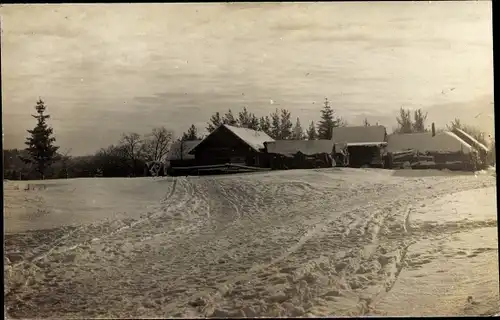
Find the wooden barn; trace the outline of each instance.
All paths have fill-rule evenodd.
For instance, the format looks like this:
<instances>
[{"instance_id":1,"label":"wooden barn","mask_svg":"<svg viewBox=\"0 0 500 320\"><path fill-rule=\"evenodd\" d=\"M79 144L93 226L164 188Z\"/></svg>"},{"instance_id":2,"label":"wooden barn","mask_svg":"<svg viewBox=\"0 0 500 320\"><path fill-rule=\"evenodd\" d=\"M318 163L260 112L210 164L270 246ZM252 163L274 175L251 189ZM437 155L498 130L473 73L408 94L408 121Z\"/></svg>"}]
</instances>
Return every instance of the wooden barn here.
<instances>
[{"instance_id":1,"label":"wooden barn","mask_svg":"<svg viewBox=\"0 0 500 320\"><path fill-rule=\"evenodd\" d=\"M266 151L270 156L270 165L271 169L279 170L288 169L300 169L319 168L332 167L334 164L332 158L334 144L332 140L279 140L277 141L265 142Z\"/></svg>"},{"instance_id":2,"label":"wooden barn","mask_svg":"<svg viewBox=\"0 0 500 320\"><path fill-rule=\"evenodd\" d=\"M349 160L348 159L349 166L356 167L361 167L365 166L372 167L384 167L387 142L387 138L386 127L378 125L376 126L362 126L340 127L334 128L332 134L332 138L335 143L342 143L347 145Z\"/></svg>"},{"instance_id":3,"label":"wooden barn","mask_svg":"<svg viewBox=\"0 0 500 320\"><path fill-rule=\"evenodd\" d=\"M269 160L265 153L264 142L271 141L275 141L264 132L231 126L223 124L206 137L188 153L195 157L197 166L205 166L227 164L239 164L251 167L269 167Z\"/></svg>"}]
</instances>

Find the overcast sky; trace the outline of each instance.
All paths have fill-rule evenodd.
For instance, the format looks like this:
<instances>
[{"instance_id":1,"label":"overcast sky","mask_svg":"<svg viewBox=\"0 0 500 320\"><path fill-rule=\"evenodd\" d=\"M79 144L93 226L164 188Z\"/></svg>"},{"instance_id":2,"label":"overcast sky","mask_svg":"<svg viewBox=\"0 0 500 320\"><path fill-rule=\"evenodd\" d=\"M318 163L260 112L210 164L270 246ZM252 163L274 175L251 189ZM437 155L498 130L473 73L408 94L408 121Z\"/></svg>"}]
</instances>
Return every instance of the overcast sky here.
<instances>
[{"instance_id":1,"label":"overcast sky","mask_svg":"<svg viewBox=\"0 0 500 320\"><path fill-rule=\"evenodd\" d=\"M493 131L493 58L491 1L471 2L387 2L280 4L267 3L205 4L7 5L0 8L2 27L2 73L4 148L23 147L26 131L36 124L30 115L39 96L46 102L58 143L63 150L72 149L72 154L86 154L116 142L122 132L147 133L152 127L164 125L180 135L192 122L202 131L212 113L230 108L237 111L246 106L259 116L267 114L275 108L287 108L307 126L308 122L318 119L322 101L328 97L337 113L353 125L361 124L364 118L384 124L391 132L399 107L423 108L429 111L429 119L441 127L458 115L464 121Z\"/></svg>"}]
</instances>

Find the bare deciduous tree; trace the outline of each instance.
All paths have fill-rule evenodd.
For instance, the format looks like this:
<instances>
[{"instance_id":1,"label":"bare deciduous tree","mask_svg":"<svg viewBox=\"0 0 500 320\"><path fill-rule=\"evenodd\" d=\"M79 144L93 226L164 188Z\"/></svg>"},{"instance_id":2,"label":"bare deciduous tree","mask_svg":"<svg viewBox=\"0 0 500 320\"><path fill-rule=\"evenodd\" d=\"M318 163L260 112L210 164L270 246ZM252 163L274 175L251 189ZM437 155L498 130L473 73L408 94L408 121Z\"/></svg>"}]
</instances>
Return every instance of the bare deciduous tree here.
<instances>
[{"instance_id":1,"label":"bare deciduous tree","mask_svg":"<svg viewBox=\"0 0 500 320\"><path fill-rule=\"evenodd\" d=\"M163 161L165 157L168 152L171 145L174 137L174 133L164 127L159 127L153 129L151 133L145 135L142 146L143 146L143 154L146 161L157 161L155 162Z\"/></svg>"},{"instance_id":2,"label":"bare deciduous tree","mask_svg":"<svg viewBox=\"0 0 500 320\"><path fill-rule=\"evenodd\" d=\"M67 180L68 177L68 171L71 158L71 156L69 155L72 149L66 149L66 150L60 153L60 155L59 159L62 165L62 173Z\"/></svg>"},{"instance_id":3,"label":"bare deciduous tree","mask_svg":"<svg viewBox=\"0 0 500 320\"><path fill-rule=\"evenodd\" d=\"M400 109L400 115L401 116L397 117L398 129L397 128L395 132L404 134L409 133L413 133L413 123L411 118L411 114L410 110L407 110L402 107Z\"/></svg>"},{"instance_id":4,"label":"bare deciduous tree","mask_svg":"<svg viewBox=\"0 0 500 320\"><path fill-rule=\"evenodd\" d=\"M130 132L132 133L123 134L120 142L120 146L122 147L126 157L132 162L132 166L133 172L137 166L137 161L141 156L144 150L142 144L143 142L140 135L136 133Z\"/></svg>"},{"instance_id":5,"label":"bare deciduous tree","mask_svg":"<svg viewBox=\"0 0 500 320\"><path fill-rule=\"evenodd\" d=\"M414 112L414 121L412 125L413 127L413 131L416 132L426 132L426 126L425 126L427 118L427 113L424 114L422 110L420 109L419 109Z\"/></svg>"}]
</instances>

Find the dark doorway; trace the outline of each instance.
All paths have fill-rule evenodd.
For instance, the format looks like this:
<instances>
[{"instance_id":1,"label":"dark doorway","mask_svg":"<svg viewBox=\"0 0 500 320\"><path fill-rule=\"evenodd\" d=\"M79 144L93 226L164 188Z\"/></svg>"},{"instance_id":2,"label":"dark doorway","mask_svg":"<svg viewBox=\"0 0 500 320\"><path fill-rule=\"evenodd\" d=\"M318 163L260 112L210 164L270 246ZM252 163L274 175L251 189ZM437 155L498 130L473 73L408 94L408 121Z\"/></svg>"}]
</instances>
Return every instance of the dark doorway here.
<instances>
[{"instance_id":1,"label":"dark doorway","mask_svg":"<svg viewBox=\"0 0 500 320\"><path fill-rule=\"evenodd\" d=\"M380 148L377 146L348 146L349 158L349 166L353 167L357 167L357 168L365 166L371 166L373 162L380 159Z\"/></svg>"}]
</instances>

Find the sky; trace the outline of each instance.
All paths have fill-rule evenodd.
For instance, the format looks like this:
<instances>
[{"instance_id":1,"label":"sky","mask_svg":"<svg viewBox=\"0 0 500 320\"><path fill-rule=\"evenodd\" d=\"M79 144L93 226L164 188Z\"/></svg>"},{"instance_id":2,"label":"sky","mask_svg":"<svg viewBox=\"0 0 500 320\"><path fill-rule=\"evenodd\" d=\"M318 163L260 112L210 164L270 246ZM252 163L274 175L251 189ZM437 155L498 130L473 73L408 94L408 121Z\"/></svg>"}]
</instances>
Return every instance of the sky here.
<instances>
[{"instance_id":1,"label":"sky","mask_svg":"<svg viewBox=\"0 0 500 320\"><path fill-rule=\"evenodd\" d=\"M324 98L328 97L334 110L351 125L361 125L365 116L370 122L385 125L390 133L395 126L399 108L422 109L428 112L428 121L443 127L456 117L493 134L493 58L491 1L457 2L428 2L238 3L43 5L3 5L0 9L2 32L2 92L4 148L22 147L28 130L34 126L34 107L39 97L45 101L58 146L74 155L88 154L118 141L123 132L148 133L153 127L164 126L181 135L193 122L203 134L210 115L232 109L235 113L245 107L258 116L267 115L276 108L287 108L294 118L299 117L304 128L312 121L318 120Z\"/></svg>"}]
</instances>

